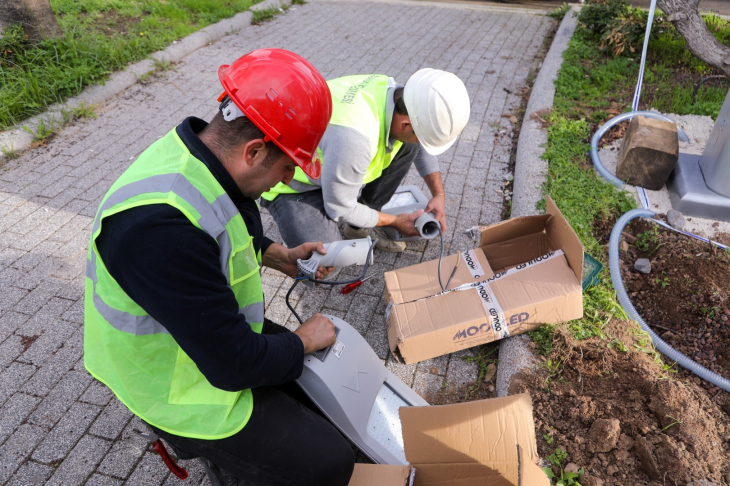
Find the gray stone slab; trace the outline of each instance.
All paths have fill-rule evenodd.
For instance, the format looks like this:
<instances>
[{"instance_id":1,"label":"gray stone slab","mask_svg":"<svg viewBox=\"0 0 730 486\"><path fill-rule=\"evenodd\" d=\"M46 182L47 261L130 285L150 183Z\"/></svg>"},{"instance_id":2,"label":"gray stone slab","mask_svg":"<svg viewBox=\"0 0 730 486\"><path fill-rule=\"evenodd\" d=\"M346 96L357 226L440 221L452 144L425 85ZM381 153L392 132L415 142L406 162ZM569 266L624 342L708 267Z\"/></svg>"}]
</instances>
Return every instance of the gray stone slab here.
<instances>
[{"instance_id":1,"label":"gray stone slab","mask_svg":"<svg viewBox=\"0 0 730 486\"><path fill-rule=\"evenodd\" d=\"M479 369L475 363L468 362L465 358L473 355L470 350L461 350L450 355L446 377L448 383L459 386L474 383L478 376Z\"/></svg>"},{"instance_id":2,"label":"gray stone slab","mask_svg":"<svg viewBox=\"0 0 730 486\"><path fill-rule=\"evenodd\" d=\"M85 435L76 445L55 472L46 485L63 486L74 486L84 484L85 480L91 476L95 469L109 449L111 443L101 438Z\"/></svg>"},{"instance_id":3,"label":"gray stone slab","mask_svg":"<svg viewBox=\"0 0 730 486\"><path fill-rule=\"evenodd\" d=\"M32 414L28 420L31 423L49 428L54 426L84 391L88 386L92 379L90 375L74 371L69 371L51 391Z\"/></svg>"},{"instance_id":4,"label":"gray stone slab","mask_svg":"<svg viewBox=\"0 0 730 486\"><path fill-rule=\"evenodd\" d=\"M56 384L75 364L81 357L83 353L83 348L64 345L51 356L33 376L23 385L22 390L27 393L39 396L46 396Z\"/></svg>"},{"instance_id":5,"label":"gray stone slab","mask_svg":"<svg viewBox=\"0 0 730 486\"><path fill-rule=\"evenodd\" d=\"M0 375L0 404L4 403L15 392L35 373L36 367L32 365L15 362L12 362Z\"/></svg>"},{"instance_id":6,"label":"gray stone slab","mask_svg":"<svg viewBox=\"0 0 730 486\"><path fill-rule=\"evenodd\" d=\"M51 463L63 460L68 453L74 446L84 433L91 423L101 411L101 407L78 402L73 404L69 410L55 426L34 452L31 459L44 463Z\"/></svg>"},{"instance_id":7,"label":"gray stone slab","mask_svg":"<svg viewBox=\"0 0 730 486\"><path fill-rule=\"evenodd\" d=\"M125 479L128 477L148 448L149 442L140 436L137 431L147 431L147 427L136 417L130 420L118 440L115 441L111 449L102 462L98 469L100 473L118 478Z\"/></svg>"},{"instance_id":8,"label":"gray stone slab","mask_svg":"<svg viewBox=\"0 0 730 486\"><path fill-rule=\"evenodd\" d=\"M49 325L47 330L40 335L33 343L18 359L19 361L40 366L61 347L64 341L76 331L76 326L63 321L54 319L53 323Z\"/></svg>"},{"instance_id":9,"label":"gray stone slab","mask_svg":"<svg viewBox=\"0 0 730 486\"><path fill-rule=\"evenodd\" d=\"M90 433L96 435L110 439L115 439L120 434L131 418L133 414L117 399L113 399L106 407L99 417L89 430Z\"/></svg>"},{"instance_id":10,"label":"gray stone slab","mask_svg":"<svg viewBox=\"0 0 730 486\"><path fill-rule=\"evenodd\" d=\"M103 475L104 474L94 473L88 481L86 481L85 486L114 486L123 484L122 480Z\"/></svg>"},{"instance_id":11,"label":"gray stone slab","mask_svg":"<svg viewBox=\"0 0 730 486\"><path fill-rule=\"evenodd\" d=\"M0 483L5 484L15 472L28 457L33 450L46 434L46 432L43 428L27 424L24 424L18 428L14 434L0 447Z\"/></svg>"},{"instance_id":12,"label":"gray stone slab","mask_svg":"<svg viewBox=\"0 0 730 486\"><path fill-rule=\"evenodd\" d=\"M16 393L10 397L0 409L0 444L4 443L7 438L21 425L34 409L40 401L40 398L35 397L21 393Z\"/></svg>"},{"instance_id":13,"label":"gray stone slab","mask_svg":"<svg viewBox=\"0 0 730 486\"><path fill-rule=\"evenodd\" d=\"M79 400L86 403L102 406L106 406L112 398L114 396L111 390L104 384L94 379Z\"/></svg>"},{"instance_id":14,"label":"gray stone slab","mask_svg":"<svg viewBox=\"0 0 730 486\"><path fill-rule=\"evenodd\" d=\"M53 468L51 466L35 463L37 462L28 461L21 466L6 486L39 486L44 485L53 472Z\"/></svg>"},{"instance_id":15,"label":"gray stone slab","mask_svg":"<svg viewBox=\"0 0 730 486\"><path fill-rule=\"evenodd\" d=\"M0 344L0 369L4 369L6 367L14 360L23 353L25 347L22 342L22 337L17 335L11 335Z\"/></svg>"},{"instance_id":16,"label":"gray stone slab","mask_svg":"<svg viewBox=\"0 0 730 486\"><path fill-rule=\"evenodd\" d=\"M436 374L416 372L412 388L423 398L427 401L431 402L438 396L442 389L444 384L444 377Z\"/></svg>"},{"instance_id":17,"label":"gray stone slab","mask_svg":"<svg viewBox=\"0 0 730 486\"><path fill-rule=\"evenodd\" d=\"M127 482L130 484L143 484L151 486L156 486L162 484L169 473L169 471L162 461L160 456L148 452L143 457L132 474Z\"/></svg>"}]
</instances>

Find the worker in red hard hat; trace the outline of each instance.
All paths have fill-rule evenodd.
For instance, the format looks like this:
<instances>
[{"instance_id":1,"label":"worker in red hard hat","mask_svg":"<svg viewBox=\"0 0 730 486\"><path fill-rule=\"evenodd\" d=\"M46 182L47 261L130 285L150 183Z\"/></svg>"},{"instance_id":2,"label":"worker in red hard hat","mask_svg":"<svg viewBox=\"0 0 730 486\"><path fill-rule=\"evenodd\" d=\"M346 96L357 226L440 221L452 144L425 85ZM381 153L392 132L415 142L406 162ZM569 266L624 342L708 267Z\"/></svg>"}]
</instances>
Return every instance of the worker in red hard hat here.
<instances>
[{"instance_id":1,"label":"worker in red hard hat","mask_svg":"<svg viewBox=\"0 0 730 486\"><path fill-rule=\"evenodd\" d=\"M353 452L347 441L316 409L294 382L302 372L304 355L335 343L333 322L317 313L293 333L265 318L260 268L266 266L295 278L297 259L308 259L314 251L326 253L321 242L307 242L289 249L266 238L256 200L273 186L290 181L297 167L313 178L319 177L320 167L315 151L331 116L331 95L323 78L305 58L281 49L259 49L218 70L223 89L219 109L209 124L191 116L145 150L108 190L95 216L87 261L85 307L85 365L89 372L114 392L119 400L185 457L199 457L220 484L347 485L354 466ZM316 278L324 278L332 269L319 267Z\"/></svg>"}]
</instances>

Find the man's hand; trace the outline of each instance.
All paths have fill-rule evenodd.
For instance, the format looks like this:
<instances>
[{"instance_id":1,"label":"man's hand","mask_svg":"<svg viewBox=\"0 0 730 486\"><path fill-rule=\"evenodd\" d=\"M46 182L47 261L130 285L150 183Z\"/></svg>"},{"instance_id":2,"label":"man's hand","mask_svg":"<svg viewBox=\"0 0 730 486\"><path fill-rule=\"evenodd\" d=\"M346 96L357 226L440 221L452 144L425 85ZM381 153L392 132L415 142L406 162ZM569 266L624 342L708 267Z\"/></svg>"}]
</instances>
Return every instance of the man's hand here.
<instances>
[{"instance_id":1,"label":"man's hand","mask_svg":"<svg viewBox=\"0 0 730 486\"><path fill-rule=\"evenodd\" d=\"M397 215L394 222L390 226L396 229L405 237L420 235L414 223L417 218L424 214L424 210L419 210L412 213L404 213Z\"/></svg>"},{"instance_id":2,"label":"man's hand","mask_svg":"<svg viewBox=\"0 0 730 486\"><path fill-rule=\"evenodd\" d=\"M327 318L316 312L311 318L306 321L294 332L302 341L304 345L304 354L309 354L331 345L335 343L336 339L334 324Z\"/></svg>"},{"instance_id":3,"label":"man's hand","mask_svg":"<svg viewBox=\"0 0 730 486\"><path fill-rule=\"evenodd\" d=\"M431 199L425 209L425 213L433 213L436 219L440 224L442 233L446 233L446 226L445 203L445 194L438 194Z\"/></svg>"},{"instance_id":4,"label":"man's hand","mask_svg":"<svg viewBox=\"0 0 730 486\"><path fill-rule=\"evenodd\" d=\"M315 251L321 254L326 254L326 250L321 242L308 242L291 249L289 249L276 243L272 243L262 257L262 263L266 266L278 270L292 278L296 278L298 274L297 267L297 259L305 260L310 258ZM318 280L325 278L330 272L334 270L334 267L326 267L320 266L317 271L315 277Z\"/></svg>"}]
</instances>

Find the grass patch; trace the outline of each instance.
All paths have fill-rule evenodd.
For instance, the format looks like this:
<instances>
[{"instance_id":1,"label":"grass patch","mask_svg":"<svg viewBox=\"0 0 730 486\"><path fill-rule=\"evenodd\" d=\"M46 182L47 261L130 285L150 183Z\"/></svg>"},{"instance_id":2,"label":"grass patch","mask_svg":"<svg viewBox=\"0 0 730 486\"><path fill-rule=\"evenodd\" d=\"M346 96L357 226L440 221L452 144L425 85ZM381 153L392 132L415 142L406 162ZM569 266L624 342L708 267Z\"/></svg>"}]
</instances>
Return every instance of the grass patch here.
<instances>
[{"instance_id":1,"label":"grass patch","mask_svg":"<svg viewBox=\"0 0 730 486\"><path fill-rule=\"evenodd\" d=\"M254 25L260 25L260 24L271 20L278 15L284 11L284 9L279 7L269 7L269 8L258 10L254 10L252 19L251 24Z\"/></svg>"},{"instance_id":2,"label":"grass patch","mask_svg":"<svg viewBox=\"0 0 730 486\"><path fill-rule=\"evenodd\" d=\"M6 129L44 110L51 104L62 101L81 92L87 86L101 83L113 72L124 69L128 64L138 61L197 30L248 9L256 0L167 0L163 2L155 0L140 0L133 2L121 0L51 0L51 5L64 35L62 39L47 40L35 45L28 42L22 28L18 25L7 28L0 39L0 130ZM155 66L159 70L164 70L163 66Z\"/></svg>"},{"instance_id":3,"label":"grass patch","mask_svg":"<svg viewBox=\"0 0 730 486\"><path fill-rule=\"evenodd\" d=\"M595 172L588 156L590 137L607 119L629 110L638 73L646 14L614 0L593 0L593 4L601 7L591 11L591 4L583 8L576 31L563 55L564 59L557 81L554 106L549 118L548 141L544 158L549 162L548 175L544 191L552 197L572 226L583 243L587 252L607 265L607 252L603 240L598 240L620 215L635 207L634 197L606 182ZM708 115L716 118L727 93L728 83L708 84L699 89L696 100L692 101L692 91L696 82L708 75L717 74L716 70L693 56L686 48L684 40L660 14L650 39L643 92L639 109L655 108L665 113ZM568 323L568 329L576 339L603 337L603 329L611 318L624 319L628 318L618 303L606 268L599 283L589 288L584 295L584 318ZM705 21L720 42L730 45L730 23L714 16L707 16ZM552 349L553 331L549 326L530 333L541 352L546 355ZM619 53L607 39L607 35L624 32L628 45ZM641 30L642 35L635 40L630 33ZM643 27L632 23L643 20ZM620 12L606 13L606 9Z\"/></svg>"}]
</instances>

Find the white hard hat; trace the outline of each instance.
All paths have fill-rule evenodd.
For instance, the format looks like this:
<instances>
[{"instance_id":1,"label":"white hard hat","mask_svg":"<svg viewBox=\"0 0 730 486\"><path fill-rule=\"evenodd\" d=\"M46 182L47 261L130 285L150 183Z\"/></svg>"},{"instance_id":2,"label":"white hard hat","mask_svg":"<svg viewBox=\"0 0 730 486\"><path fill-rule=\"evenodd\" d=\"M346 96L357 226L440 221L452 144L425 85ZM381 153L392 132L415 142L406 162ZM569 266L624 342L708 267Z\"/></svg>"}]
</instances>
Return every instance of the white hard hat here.
<instances>
[{"instance_id":1,"label":"white hard hat","mask_svg":"<svg viewBox=\"0 0 730 486\"><path fill-rule=\"evenodd\" d=\"M436 155L441 154L451 147L468 122L470 114L470 101L466 88L461 80L454 74L440 70L425 68L414 73L407 82L404 89L403 98L411 123L420 143L429 154Z\"/></svg>"}]
</instances>

